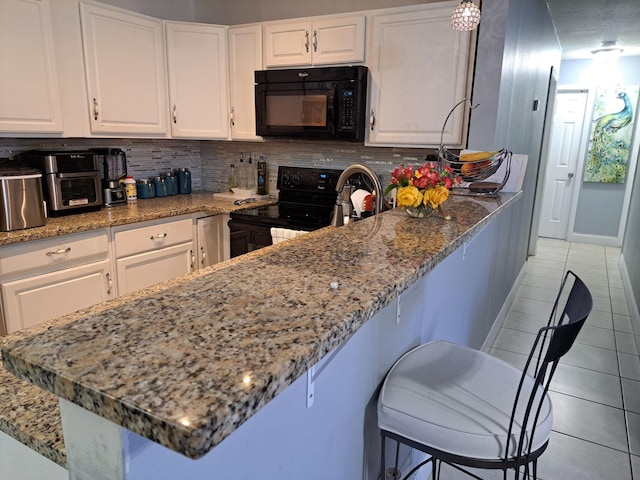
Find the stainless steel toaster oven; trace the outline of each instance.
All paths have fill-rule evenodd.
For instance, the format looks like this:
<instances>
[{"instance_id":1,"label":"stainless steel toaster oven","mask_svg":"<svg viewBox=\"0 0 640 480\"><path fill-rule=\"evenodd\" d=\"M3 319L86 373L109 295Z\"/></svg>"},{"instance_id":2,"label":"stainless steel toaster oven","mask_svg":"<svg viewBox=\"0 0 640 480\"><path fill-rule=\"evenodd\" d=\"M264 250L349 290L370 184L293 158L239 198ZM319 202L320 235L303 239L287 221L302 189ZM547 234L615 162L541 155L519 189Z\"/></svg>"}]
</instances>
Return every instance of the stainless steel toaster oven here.
<instances>
[{"instance_id":1,"label":"stainless steel toaster oven","mask_svg":"<svg viewBox=\"0 0 640 480\"><path fill-rule=\"evenodd\" d=\"M20 160L27 165L37 168L42 172L43 189L48 215L55 216L101 209L103 203L101 183L101 177L97 155L93 152L87 151L47 151L31 150L20 155Z\"/></svg>"}]
</instances>

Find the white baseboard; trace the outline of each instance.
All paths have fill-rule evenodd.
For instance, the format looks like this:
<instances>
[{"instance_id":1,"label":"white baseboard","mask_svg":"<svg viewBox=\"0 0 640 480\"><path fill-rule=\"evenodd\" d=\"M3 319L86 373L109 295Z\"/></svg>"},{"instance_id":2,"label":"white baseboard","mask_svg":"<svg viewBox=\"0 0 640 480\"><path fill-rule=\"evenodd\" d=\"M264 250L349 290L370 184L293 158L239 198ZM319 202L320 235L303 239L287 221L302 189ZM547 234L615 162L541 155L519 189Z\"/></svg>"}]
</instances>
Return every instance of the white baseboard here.
<instances>
[{"instance_id":1,"label":"white baseboard","mask_svg":"<svg viewBox=\"0 0 640 480\"><path fill-rule=\"evenodd\" d=\"M622 252L619 258L619 266L628 306L631 318L633 329L635 334L640 334L640 313L633 290L629 274L624 259L624 254Z\"/></svg>"},{"instance_id":2,"label":"white baseboard","mask_svg":"<svg viewBox=\"0 0 640 480\"><path fill-rule=\"evenodd\" d=\"M515 298L519 288L526 274L528 262L525 262L516 279L511 289L486 338L480 350L487 353L491 348L502 326L510 308Z\"/></svg>"},{"instance_id":3,"label":"white baseboard","mask_svg":"<svg viewBox=\"0 0 640 480\"><path fill-rule=\"evenodd\" d=\"M566 240L570 242L592 244L614 247L621 247L621 241L616 237L607 236L599 235L585 234L575 233L569 233Z\"/></svg>"}]
</instances>

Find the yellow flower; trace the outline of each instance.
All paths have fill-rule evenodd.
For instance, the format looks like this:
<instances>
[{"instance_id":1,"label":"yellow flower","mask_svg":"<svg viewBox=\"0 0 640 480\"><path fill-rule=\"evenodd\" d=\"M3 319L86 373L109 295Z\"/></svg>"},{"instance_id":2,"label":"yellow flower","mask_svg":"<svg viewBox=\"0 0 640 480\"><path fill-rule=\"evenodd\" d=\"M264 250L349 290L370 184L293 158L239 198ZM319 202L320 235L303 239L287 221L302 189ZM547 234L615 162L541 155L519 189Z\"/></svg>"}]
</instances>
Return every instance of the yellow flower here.
<instances>
[{"instance_id":1,"label":"yellow flower","mask_svg":"<svg viewBox=\"0 0 640 480\"><path fill-rule=\"evenodd\" d=\"M416 207L421 204L423 199L423 195L417 187L413 186L407 186L398 188L397 195L397 203L399 207Z\"/></svg>"},{"instance_id":2,"label":"yellow flower","mask_svg":"<svg viewBox=\"0 0 640 480\"><path fill-rule=\"evenodd\" d=\"M441 204L448 199L449 191L445 186L439 185L434 187L426 189L424 193L423 200L424 205L427 205L435 209Z\"/></svg>"}]
</instances>

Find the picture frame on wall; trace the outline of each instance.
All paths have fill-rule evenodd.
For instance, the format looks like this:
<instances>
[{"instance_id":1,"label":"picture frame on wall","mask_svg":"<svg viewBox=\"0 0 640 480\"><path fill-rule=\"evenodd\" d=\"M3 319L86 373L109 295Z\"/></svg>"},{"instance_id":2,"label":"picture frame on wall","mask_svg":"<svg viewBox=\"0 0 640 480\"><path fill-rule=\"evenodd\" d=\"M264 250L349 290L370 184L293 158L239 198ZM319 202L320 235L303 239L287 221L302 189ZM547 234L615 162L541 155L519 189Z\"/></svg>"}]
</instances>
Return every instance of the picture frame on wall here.
<instances>
[{"instance_id":1,"label":"picture frame on wall","mask_svg":"<svg viewBox=\"0 0 640 480\"><path fill-rule=\"evenodd\" d=\"M636 120L636 109L640 86L632 86L598 87L595 96L588 150L584 171L584 182L624 183L627 175L627 167L632 146L634 125Z\"/></svg>"}]
</instances>

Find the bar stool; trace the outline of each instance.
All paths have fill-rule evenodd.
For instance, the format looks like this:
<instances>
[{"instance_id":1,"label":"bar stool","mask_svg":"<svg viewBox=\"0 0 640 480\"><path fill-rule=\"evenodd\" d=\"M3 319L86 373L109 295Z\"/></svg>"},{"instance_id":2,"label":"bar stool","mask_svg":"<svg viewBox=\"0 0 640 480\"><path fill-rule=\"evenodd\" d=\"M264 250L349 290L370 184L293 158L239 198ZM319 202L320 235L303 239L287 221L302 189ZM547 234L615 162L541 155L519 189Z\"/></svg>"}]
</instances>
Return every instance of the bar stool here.
<instances>
[{"instance_id":1,"label":"bar stool","mask_svg":"<svg viewBox=\"0 0 640 480\"><path fill-rule=\"evenodd\" d=\"M592 308L592 297L584 282L569 270L563 280L546 327L539 330L528 358L522 371L503 361L480 351L443 341L436 341L421 345L406 353L393 365L384 382L378 400L378 425L382 434L382 479L385 478L385 444L388 437L398 442L396 453L397 470L399 444L404 444L428 454L430 458L415 466L404 478L408 478L425 464L432 462L432 480L439 479L442 461L475 478L481 479L465 468L501 469L506 480L508 471L514 470L514 478L537 478L537 460L547 447L553 423L552 408L548 388L560 358L568 352ZM564 307L560 311L558 307L565 295L571 283L571 288Z\"/></svg>"}]
</instances>

